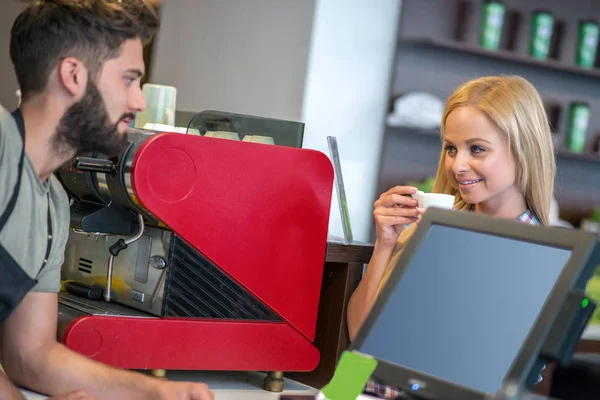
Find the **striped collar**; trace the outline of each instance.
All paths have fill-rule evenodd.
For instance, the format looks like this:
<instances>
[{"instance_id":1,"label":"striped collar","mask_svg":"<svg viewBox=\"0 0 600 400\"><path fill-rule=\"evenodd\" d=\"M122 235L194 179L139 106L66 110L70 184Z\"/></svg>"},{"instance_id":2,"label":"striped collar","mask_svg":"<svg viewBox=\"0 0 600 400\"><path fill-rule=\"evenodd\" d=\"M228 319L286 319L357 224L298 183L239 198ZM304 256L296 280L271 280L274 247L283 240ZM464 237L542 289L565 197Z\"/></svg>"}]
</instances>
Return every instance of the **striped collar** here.
<instances>
[{"instance_id":1,"label":"striped collar","mask_svg":"<svg viewBox=\"0 0 600 400\"><path fill-rule=\"evenodd\" d=\"M527 209L524 213L517 218L516 221L522 222L527 224L538 225L541 223L538 220L530 210L531 209Z\"/></svg>"}]
</instances>

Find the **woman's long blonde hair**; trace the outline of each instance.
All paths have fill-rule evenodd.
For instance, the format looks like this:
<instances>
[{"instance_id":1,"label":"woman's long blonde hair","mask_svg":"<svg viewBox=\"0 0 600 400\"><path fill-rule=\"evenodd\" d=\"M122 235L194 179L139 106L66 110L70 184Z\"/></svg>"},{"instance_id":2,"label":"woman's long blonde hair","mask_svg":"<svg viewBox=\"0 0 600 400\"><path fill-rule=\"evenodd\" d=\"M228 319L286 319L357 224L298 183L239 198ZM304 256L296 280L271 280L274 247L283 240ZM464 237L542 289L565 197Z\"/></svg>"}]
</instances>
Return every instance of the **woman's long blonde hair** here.
<instances>
[{"instance_id":1,"label":"woman's long blonde hair","mask_svg":"<svg viewBox=\"0 0 600 400\"><path fill-rule=\"evenodd\" d=\"M471 80L459 86L447 100L441 122L441 134L443 139L448 115L459 107L472 106L487 116L506 138L517 168L516 180L525 198L528 208L543 225L549 225L550 208L554 193L554 183L556 167L554 150L549 123L540 95L531 83L519 76L491 76ZM453 179L449 178L445 167L446 151L442 149L432 192L454 195L456 199L454 208L458 210L474 210L474 204L468 204L462 199ZM398 240L395 252L386 269L378 290L383 287L397 262L401 252L416 228L416 223L402 232Z\"/></svg>"}]
</instances>

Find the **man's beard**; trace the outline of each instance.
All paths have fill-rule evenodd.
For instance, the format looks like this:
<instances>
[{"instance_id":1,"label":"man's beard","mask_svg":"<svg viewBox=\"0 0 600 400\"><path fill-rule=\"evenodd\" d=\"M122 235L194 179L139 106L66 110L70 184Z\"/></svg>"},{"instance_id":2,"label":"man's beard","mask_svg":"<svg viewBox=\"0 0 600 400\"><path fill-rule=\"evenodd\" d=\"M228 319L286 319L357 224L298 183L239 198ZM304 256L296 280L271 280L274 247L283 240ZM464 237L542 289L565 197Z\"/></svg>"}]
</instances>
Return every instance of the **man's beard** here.
<instances>
[{"instance_id":1,"label":"man's beard","mask_svg":"<svg viewBox=\"0 0 600 400\"><path fill-rule=\"evenodd\" d=\"M115 156L125 149L128 143L126 135L119 134L117 127L120 122L127 118L134 119L134 115L130 113L124 114L115 124L111 122L103 100L96 85L90 81L87 86L86 92L81 100L70 107L65 113L60 121L53 139L53 148L59 156L77 156L89 152L99 152L110 157Z\"/></svg>"}]
</instances>

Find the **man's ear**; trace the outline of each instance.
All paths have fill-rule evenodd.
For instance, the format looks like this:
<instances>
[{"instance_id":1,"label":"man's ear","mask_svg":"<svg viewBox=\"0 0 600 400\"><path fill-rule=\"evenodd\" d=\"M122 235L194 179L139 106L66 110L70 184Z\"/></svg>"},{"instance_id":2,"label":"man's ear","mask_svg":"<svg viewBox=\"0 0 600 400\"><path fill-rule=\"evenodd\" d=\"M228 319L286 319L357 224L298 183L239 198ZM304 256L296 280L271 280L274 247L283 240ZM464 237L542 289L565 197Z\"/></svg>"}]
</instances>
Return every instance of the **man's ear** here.
<instances>
[{"instance_id":1,"label":"man's ear","mask_svg":"<svg viewBox=\"0 0 600 400\"><path fill-rule=\"evenodd\" d=\"M61 61L58 66L58 75L60 84L71 96L79 98L85 91L88 78L88 73L87 69L81 61L73 57L67 57Z\"/></svg>"}]
</instances>

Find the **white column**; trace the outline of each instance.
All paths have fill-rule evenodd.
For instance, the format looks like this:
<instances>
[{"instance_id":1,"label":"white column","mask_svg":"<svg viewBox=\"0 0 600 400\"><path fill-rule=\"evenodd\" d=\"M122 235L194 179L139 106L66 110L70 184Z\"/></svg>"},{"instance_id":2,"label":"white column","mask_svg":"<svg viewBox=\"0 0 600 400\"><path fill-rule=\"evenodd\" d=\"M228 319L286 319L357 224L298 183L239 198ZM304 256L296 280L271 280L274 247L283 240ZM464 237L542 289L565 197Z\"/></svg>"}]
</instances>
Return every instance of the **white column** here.
<instances>
[{"instance_id":1,"label":"white column","mask_svg":"<svg viewBox=\"0 0 600 400\"><path fill-rule=\"evenodd\" d=\"M375 193L378 177L385 116L388 102L392 71L396 48L401 0L318 0L316 4L304 98L302 120L306 123L304 147L316 149L328 154L326 136L337 136L350 217L355 240L368 240L372 222L372 203L379 194ZM330 235L343 236L335 189L330 220Z\"/></svg>"}]
</instances>

